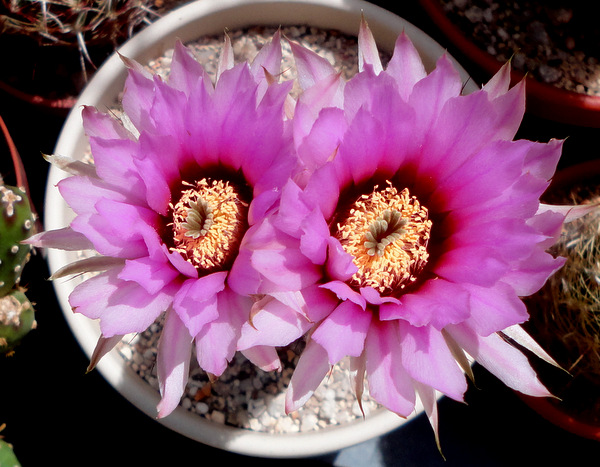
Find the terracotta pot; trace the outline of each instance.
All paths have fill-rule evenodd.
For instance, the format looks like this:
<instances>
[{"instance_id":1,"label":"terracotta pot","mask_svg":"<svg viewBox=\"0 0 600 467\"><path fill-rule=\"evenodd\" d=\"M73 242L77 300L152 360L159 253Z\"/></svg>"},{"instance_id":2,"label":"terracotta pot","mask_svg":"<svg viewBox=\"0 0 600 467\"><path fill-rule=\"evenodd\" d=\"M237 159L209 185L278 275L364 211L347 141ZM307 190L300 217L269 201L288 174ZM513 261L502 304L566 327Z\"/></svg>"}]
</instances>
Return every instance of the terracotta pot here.
<instances>
[{"instance_id":1,"label":"terracotta pot","mask_svg":"<svg viewBox=\"0 0 600 467\"><path fill-rule=\"evenodd\" d=\"M541 117L569 124L591 127L600 127L600 97L578 93L559 88L555 86L538 81L528 75L526 88L527 100L527 110ZM496 73L503 63L477 45L455 24L451 22L443 10L439 0L418 0L431 19L454 46L464 54L466 58L474 63L490 76ZM521 72L513 70L512 77L513 84L522 80L526 76Z\"/></svg>"},{"instance_id":2,"label":"terracotta pot","mask_svg":"<svg viewBox=\"0 0 600 467\"><path fill-rule=\"evenodd\" d=\"M600 441L600 423L595 423L581 415L577 414L576 410L568 408L569 402L578 399L583 401L585 396L580 388L584 388L585 394L596 392L600 395L600 387L579 375L576 389L564 389L574 382L572 377L561 371L543 364L536 365L540 379L554 394L563 399L554 398L541 398L528 396L516 393L529 407L554 424L576 435ZM567 167L557 172L550 186L542 198L544 200L550 200L554 203L565 203L564 199L574 187L596 187L600 181L600 159L592 160ZM544 334L544 338L540 337L542 346L548 346L547 350L551 353L556 353L555 357L559 364L563 364L560 352L564 348L560 342ZM529 332L536 338L534 322L536 316L532 314L532 323L525 323L532 326ZM535 312L530 308L537 315L543 308L535 308ZM536 302L534 297L531 302ZM561 394L563 388L565 392Z\"/></svg>"}]
</instances>

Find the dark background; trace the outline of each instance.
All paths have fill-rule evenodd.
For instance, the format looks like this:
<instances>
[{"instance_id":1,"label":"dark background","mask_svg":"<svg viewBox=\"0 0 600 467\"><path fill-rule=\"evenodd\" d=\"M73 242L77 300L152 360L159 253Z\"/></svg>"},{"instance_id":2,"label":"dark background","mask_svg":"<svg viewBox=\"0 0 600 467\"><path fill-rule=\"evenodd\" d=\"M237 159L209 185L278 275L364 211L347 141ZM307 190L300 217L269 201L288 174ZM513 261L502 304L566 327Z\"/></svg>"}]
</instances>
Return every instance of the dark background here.
<instances>
[{"instance_id":1,"label":"dark background","mask_svg":"<svg viewBox=\"0 0 600 467\"><path fill-rule=\"evenodd\" d=\"M44 258L38 253L26 267L22 282L29 289L28 296L36 304L38 328L29 334L13 357L0 357L0 424L6 423L7 427L2 434L12 444L24 467L36 467L51 464L63 466L129 465L150 466L195 464L218 461L231 461L239 465L269 465L418 466L450 466L593 465L600 456L600 444L574 435L546 421L528 407L511 391L480 367L475 367L477 386L467 392L465 405L444 398L439 405L441 442L446 461L438 453L427 417L421 416L386 436L320 458L291 460L257 459L229 453L197 443L165 428L130 404L96 372L85 374L88 361L68 328L55 297ZM6 122L27 169L31 195L38 211L43 215L43 202L48 166L40 154L52 152L64 118L21 103L0 93L0 114ZM545 142L552 138L567 138L560 167L598 157L597 142L600 130L559 124L531 115L526 115L518 137ZM415 0L390 2L373 1L410 21L433 37L461 62L479 84L488 79L460 55L433 25ZM9 184L15 183L7 149L0 143L0 170Z\"/></svg>"}]
</instances>

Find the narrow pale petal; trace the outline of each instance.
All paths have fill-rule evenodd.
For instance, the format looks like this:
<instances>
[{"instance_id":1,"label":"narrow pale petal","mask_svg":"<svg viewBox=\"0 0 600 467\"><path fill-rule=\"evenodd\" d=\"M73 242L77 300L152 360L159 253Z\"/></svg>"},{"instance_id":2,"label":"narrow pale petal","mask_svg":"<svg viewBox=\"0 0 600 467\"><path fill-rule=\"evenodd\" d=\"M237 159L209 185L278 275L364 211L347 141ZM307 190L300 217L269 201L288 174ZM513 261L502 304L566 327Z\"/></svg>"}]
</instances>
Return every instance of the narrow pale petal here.
<instances>
[{"instance_id":1,"label":"narrow pale petal","mask_svg":"<svg viewBox=\"0 0 600 467\"><path fill-rule=\"evenodd\" d=\"M372 33L363 17L362 16L358 37L358 47L359 71L363 71L365 66L368 65L372 67L373 71L378 75L383 69L377 46Z\"/></svg>"},{"instance_id":2,"label":"narrow pale petal","mask_svg":"<svg viewBox=\"0 0 600 467\"><path fill-rule=\"evenodd\" d=\"M267 346L257 346L259 347L254 347L241 351L244 356L255 365L267 372L274 371L281 371L281 362L275 348Z\"/></svg>"},{"instance_id":3,"label":"narrow pale petal","mask_svg":"<svg viewBox=\"0 0 600 467\"><path fill-rule=\"evenodd\" d=\"M69 276L84 273L105 271L114 267L122 268L125 264L125 260L121 258L117 258L101 256L94 256L82 259L68 264L60 268L51 275L49 279L51 280L55 280Z\"/></svg>"},{"instance_id":4,"label":"narrow pale petal","mask_svg":"<svg viewBox=\"0 0 600 467\"><path fill-rule=\"evenodd\" d=\"M121 335L117 335L107 338L101 335L98 341L90 359L90 362L87 368L86 372L89 372L93 370L104 355L111 351L121 340L125 336Z\"/></svg>"},{"instance_id":5,"label":"narrow pale petal","mask_svg":"<svg viewBox=\"0 0 600 467\"><path fill-rule=\"evenodd\" d=\"M54 248L68 251L89 250L94 248L94 246L90 240L82 234L74 230L70 227L65 227L65 228L41 232L33 235L24 240L23 243L32 245L41 248Z\"/></svg>"},{"instance_id":6,"label":"narrow pale petal","mask_svg":"<svg viewBox=\"0 0 600 467\"><path fill-rule=\"evenodd\" d=\"M157 356L157 370L161 399L157 407L159 419L167 416L177 407L185 389L189 374L189 368L192 345L192 338L176 313L169 311L166 317L159 342Z\"/></svg>"},{"instance_id":7,"label":"narrow pale petal","mask_svg":"<svg viewBox=\"0 0 600 467\"><path fill-rule=\"evenodd\" d=\"M401 416L406 417L414 410L416 399L413 381L402 365L398 365L398 359L402 354L401 344L398 337L397 322L378 322L374 320L369 330L366 343L366 364L370 394L375 400Z\"/></svg>"},{"instance_id":8,"label":"narrow pale petal","mask_svg":"<svg viewBox=\"0 0 600 467\"><path fill-rule=\"evenodd\" d=\"M448 326L447 330L451 337L473 357L476 361L501 380L506 385L525 394L535 396L551 396L549 392L541 383L526 357L517 349L503 340L499 335L495 334L485 337L479 336L465 324Z\"/></svg>"},{"instance_id":9,"label":"narrow pale petal","mask_svg":"<svg viewBox=\"0 0 600 467\"><path fill-rule=\"evenodd\" d=\"M314 341L310 340L307 344L301 355L292 377L286 393L285 410L288 414L295 411L304 405L324 379L330 369L327 353L324 348Z\"/></svg>"}]
</instances>

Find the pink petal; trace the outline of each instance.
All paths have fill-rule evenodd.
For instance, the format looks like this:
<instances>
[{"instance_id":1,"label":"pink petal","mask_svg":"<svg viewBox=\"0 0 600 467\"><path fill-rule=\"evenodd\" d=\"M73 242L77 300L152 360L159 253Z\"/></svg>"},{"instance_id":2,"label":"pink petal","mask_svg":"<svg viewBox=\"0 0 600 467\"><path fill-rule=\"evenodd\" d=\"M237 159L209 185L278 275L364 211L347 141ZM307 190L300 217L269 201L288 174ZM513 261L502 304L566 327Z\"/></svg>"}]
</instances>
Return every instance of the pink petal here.
<instances>
[{"instance_id":1,"label":"pink petal","mask_svg":"<svg viewBox=\"0 0 600 467\"><path fill-rule=\"evenodd\" d=\"M458 323L469 317L469 295L461 286L441 279L428 280L415 293L407 293L401 297L401 304L386 303L380 306L380 319L387 320L404 319L414 326L432 325L439 330L449 323Z\"/></svg>"},{"instance_id":2,"label":"pink petal","mask_svg":"<svg viewBox=\"0 0 600 467\"><path fill-rule=\"evenodd\" d=\"M432 387L456 400L461 401L467 388L466 378L456 362L449 349L441 332L430 326L415 327L402 320L398 320L399 336L402 347L401 361L403 366L413 379Z\"/></svg>"},{"instance_id":3,"label":"pink petal","mask_svg":"<svg viewBox=\"0 0 600 467\"><path fill-rule=\"evenodd\" d=\"M366 336L372 317L371 311L362 309L361 307L349 301L344 301L319 325L311 335L312 339L326 349L329 358L329 362L332 366L346 356L352 356L357 357L362 353Z\"/></svg>"},{"instance_id":4,"label":"pink petal","mask_svg":"<svg viewBox=\"0 0 600 467\"><path fill-rule=\"evenodd\" d=\"M90 144L98 176L116 190L127 194L132 201L139 202L144 200L146 192L144 185L139 175L134 163L134 156L138 150L138 142L127 139L114 139L108 140L95 137L90 137Z\"/></svg>"},{"instance_id":5,"label":"pink petal","mask_svg":"<svg viewBox=\"0 0 600 467\"><path fill-rule=\"evenodd\" d=\"M126 260L124 267L119 275L119 278L126 281L134 281L141 285L150 294L155 294L165 287L179 275L178 271L171 267L166 261L158 262L154 261L147 257L130 260Z\"/></svg>"},{"instance_id":6,"label":"pink petal","mask_svg":"<svg viewBox=\"0 0 600 467\"><path fill-rule=\"evenodd\" d=\"M398 85L398 91L403 100L407 101L415 84L426 76L426 72L418 52L405 32L403 32L397 37L393 55L386 69L386 73L392 76L396 81Z\"/></svg>"},{"instance_id":7,"label":"pink petal","mask_svg":"<svg viewBox=\"0 0 600 467\"><path fill-rule=\"evenodd\" d=\"M241 353L251 362L262 370L267 372L274 371L281 371L281 362L275 348L266 346L257 346L242 351Z\"/></svg>"},{"instance_id":8,"label":"pink petal","mask_svg":"<svg viewBox=\"0 0 600 467\"><path fill-rule=\"evenodd\" d=\"M222 291L225 287L226 272L217 272L198 279L189 279L181 286L174 299L173 307L187 328L192 336L196 336L206 324L216 320L219 316L219 311L217 307L217 294Z\"/></svg>"},{"instance_id":9,"label":"pink petal","mask_svg":"<svg viewBox=\"0 0 600 467\"><path fill-rule=\"evenodd\" d=\"M264 81L264 70L274 76L278 76L281 71L282 50L281 47L281 30L278 29L269 42L263 46L254 59L250 68L256 82Z\"/></svg>"},{"instance_id":10,"label":"pink petal","mask_svg":"<svg viewBox=\"0 0 600 467\"><path fill-rule=\"evenodd\" d=\"M337 281L344 281L348 280L359 270L353 261L353 257L345 251L339 241L333 237L329 237L328 242L328 259L326 265L327 275Z\"/></svg>"},{"instance_id":11,"label":"pink petal","mask_svg":"<svg viewBox=\"0 0 600 467\"><path fill-rule=\"evenodd\" d=\"M502 282L499 282L492 287L482 287L466 284L462 285L470 293L470 308L471 316L468 321L471 328L479 335L486 336L518 323L526 321L529 317L526 307L513 288Z\"/></svg>"},{"instance_id":12,"label":"pink petal","mask_svg":"<svg viewBox=\"0 0 600 467\"><path fill-rule=\"evenodd\" d=\"M260 346L281 347L289 344L303 335L313 325L301 315L288 306L275 299L271 299L266 301L259 310L253 311L253 315L250 322L245 323L242 328L241 338L238 343L238 350L246 350L253 347Z\"/></svg>"},{"instance_id":13,"label":"pink petal","mask_svg":"<svg viewBox=\"0 0 600 467\"><path fill-rule=\"evenodd\" d=\"M320 285L321 288L326 289L332 292L341 300L347 300L359 306L364 310L366 309L367 305L366 299L359 293L357 292L344 282L340 281L333 281Z\"/></svg>"},{"instance_id":14,"label":"pink petal","mask_svg":"<svg viewBox=\"0 0 600 467\"><path fill-rule=\"evenodd\" d=\"M240 335L242 325L247 320L252 304L252 299L236 294L226 287L217 297L218 301L217 306L219 314L218 318L205 325L195 339L196 347L196 355L201 368L216 376L221 375L236 352L236 345Z\"/></svg>"},{"instance_id":15,"label":"pink petal","mask_svg":"<svg viewBox=\"0 0 600 467\"><path fill-rule=\"evenodd\" d=\"M152 129L152 126L149 113L154 97L154 82L150 75L142 73L139 70L130 68L128 71L128 76L126 80L122 102L124 111L135 127L141 132L147 129Z\"/></svg>"},{"instance_id":16,"label":"pink petal","mask_svg":"<svg viewBox=\"0 0 600 467\"><path fill-rule=\"evenodd\" d=\"M404 368L399 362L402 354L401 344L398 337L397 322L381 322L374 320L370 327L365 346L367 371L370 395L378 402L393 412L405 417L409 415L414 409L416 398L412 380Z\"/></svg>"},{"instance_id":17,"label":"pink petal","mask_svg":"<svg viewBox=\"0 0 600 467\"><path fill-rule=\"evenodd\" d=\"M323 380L328 372L330 368L328 361L327 353L324 348L314 341L310 340L307 344L301 355L297 365L293 373L286 393L285 410L288 414L297 410L305 404Z\"/></svg>"},{"instance_id":18,"label":"pink petal","mask_svg":"<svg viewBox=\"0 0 600 467\"><path fill-rule=\"evenodd\" d=\"M158 418L163 418L170 414L178 405L187 384L189 373L189 367L192 345L192 338L175 312L169 311L166 316L159 342L157 356L157 370L160 392L162 397L157 407L158 413Z\"/></svg>"},{"instance_id":19,"label":"pink petal","mask_svg":"<svg viewBox=\"0 0 600 467\"><path fill-rule=\"evenodd\" d=\"M88 137L98 137L104 139L131 139L132 135L124 128L120 121L111 114L99 112L96 108L89 106L84 106L82 112L83 125L85 132Z\"/></svg>"},{"instance_id":20,"label":"pink petal","mask_svg":"<svg viewBox=\"0 0 600 467\"><path fill-rule=\"evenodd\" d=\"M169 80L169 84L189 96L191 92L195 90L199 81L207 79L202 65L195 59L190 50L185 47L182 42L178 40L175 45L173 56L170 68Z\"/></svg>"},{"instance_id":21,"label":"pink petal","mask_svg":"<svg viewBox=\"0 0 600 467\"><path fill-rule=\"evenodd\" d=\"M89 279L77 286L70 295L69 302L75 311L82 314L91 319L100 319L100 326L102 334L108 338L118 334L123 335L134 332L143 332L155 321L157 317L171 305L176 288L172 286L166 287L156 294L149 294L136 282L122 280L118 278L119 268L113 268Z\"/></svg>"}]
</instances>

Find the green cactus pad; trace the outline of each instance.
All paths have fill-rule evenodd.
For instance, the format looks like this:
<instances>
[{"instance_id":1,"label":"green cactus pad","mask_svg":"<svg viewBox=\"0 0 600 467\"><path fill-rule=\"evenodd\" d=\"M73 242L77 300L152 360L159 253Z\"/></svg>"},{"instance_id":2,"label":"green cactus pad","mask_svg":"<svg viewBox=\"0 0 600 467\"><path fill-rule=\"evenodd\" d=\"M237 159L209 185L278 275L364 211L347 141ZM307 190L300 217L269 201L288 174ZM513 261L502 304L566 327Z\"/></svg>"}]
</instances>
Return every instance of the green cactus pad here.
<instances>
[{"instance_id":1,"label":"green cactus pad","mask_svg":"<svg viewBox=\"0 0 600 467\"><path fill-rule=\"evenodd\" d=\"M0 439L0 466L5 467L22 467L18 460L14 453L11 445L4 440Z\"/></svg>"},{"instance_id":2,"label":"green cactus pad","mask_svg":"<svg viewBox=\"0 0 600 467\"><path fill-rule=\"evenodd\" d=\"M21 241L33 234L35 229L35 218L31 209L28 196L18 188L0 184L0 296L4 296L19 283L22 270L29 258L32 249L30 245L21 244Z\"/></svg>"},{"instance_id":3,"label":"green cactus pad","mask_svg":"<svg viewBox=\"0 0 600 467\"><path fill-rule=\"evenodd\" d=\"M10 352L25 336L28 332L36 327L35 314L34 307L28 299L23 291L15 289L11 293L0 298L0 353Z\"/></svg>"}]
</instances>

